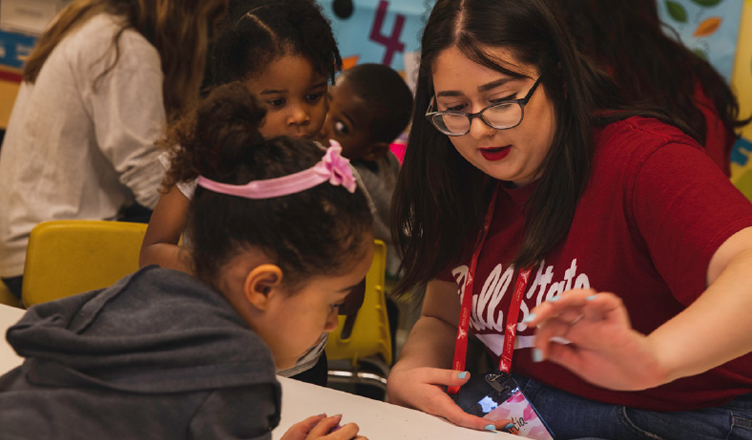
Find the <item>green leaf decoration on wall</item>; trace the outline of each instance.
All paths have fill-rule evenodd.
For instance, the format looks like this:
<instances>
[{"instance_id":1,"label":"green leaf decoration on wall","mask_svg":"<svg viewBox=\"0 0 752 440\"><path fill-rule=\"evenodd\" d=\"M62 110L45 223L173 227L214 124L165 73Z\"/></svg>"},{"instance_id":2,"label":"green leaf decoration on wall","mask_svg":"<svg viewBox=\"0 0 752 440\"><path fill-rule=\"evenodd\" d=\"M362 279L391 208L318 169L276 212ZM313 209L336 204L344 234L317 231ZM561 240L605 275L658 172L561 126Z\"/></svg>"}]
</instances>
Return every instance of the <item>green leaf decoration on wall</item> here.
<instances>
[{"instance_id":1,"label":"green leaf decoration on wall","mask_svg":"<svg viewBox=\"0 0 752 440\"><path fill-rule=\"evenodd\" d=\"M680 4L674 1L667 0L666 4L669 15L676 21L680 23L687 23L687 13L684 7Z\"/></svg>"},{"instance_id":2,"label":"green leaf decoration on wall","mask_svg":"<svg viewBox=\"0 0 752 440\"><path fill-rule=\"evenodd\" d=\"M706 7L710 7L715 6L721 2L723 0L692 0L692 2L699 5L700 6Z\"/></svg>"},{"instance_id":3,"label":"green leaf decoration on wall","mask_svg":"<svg viewBox=\"0 0 752 440\"><path fill-rule=\"evenodd\" d=\"M692 51L701 58L706 61L709 61L707 53L704 50L697 48Z\"/></svg>"}]
</instances>

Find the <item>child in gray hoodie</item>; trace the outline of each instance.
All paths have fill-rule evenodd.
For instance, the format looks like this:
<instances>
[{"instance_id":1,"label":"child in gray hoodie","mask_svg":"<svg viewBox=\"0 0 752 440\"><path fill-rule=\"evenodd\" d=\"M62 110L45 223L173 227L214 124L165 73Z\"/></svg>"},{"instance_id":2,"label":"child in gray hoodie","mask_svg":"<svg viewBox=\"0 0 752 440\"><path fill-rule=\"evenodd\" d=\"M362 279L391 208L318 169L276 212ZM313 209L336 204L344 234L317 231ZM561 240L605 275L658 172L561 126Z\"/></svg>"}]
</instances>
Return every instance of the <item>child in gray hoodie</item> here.
<instances>
[{"instance_id":1,"label":"child in gray hoodie","mask_svg":"<svg viewBox=\"0 0 752 440\"><path fill-rule=\"evenodd\" d=\"M341 149L335 142L325 151L312 142L282 137L264 140L257 130L266 114L242 84L234 83L216 89L195 111L174 127L169 141L181 147L170 171L175 182L199 178L199 186L190 207L189 225L195 276L150 265L107 288L35 306L7 334L10 343L26 362L0 378L0 439L194 439L271 439L271 430L278 424L281 394L274 370L288 368L317 343L322 333L336 329L338 309L348 292L364 278L372 257L372 218L366 197L356 184L348 161L340 156ZM337 426L339 417L313 416L293 426L282 439L286 440L318 439ZM333 440L349 440L357 435L358 427L350 423L325 438Z\"/></svg>"}]
</instances>

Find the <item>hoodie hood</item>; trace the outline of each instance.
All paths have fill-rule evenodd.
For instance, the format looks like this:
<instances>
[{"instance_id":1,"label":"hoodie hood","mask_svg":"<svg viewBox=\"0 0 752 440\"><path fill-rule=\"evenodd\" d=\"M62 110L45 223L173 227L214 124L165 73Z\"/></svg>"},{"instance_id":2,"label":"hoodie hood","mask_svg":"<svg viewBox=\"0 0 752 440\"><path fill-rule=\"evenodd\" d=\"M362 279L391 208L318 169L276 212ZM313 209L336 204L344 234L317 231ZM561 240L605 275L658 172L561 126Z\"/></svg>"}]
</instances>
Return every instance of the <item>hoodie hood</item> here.
<instances>
[{"instance_id":1,"label":"hoodie hood","mask_svg":"<svg viewBox=\"0 0 752 440\"><path fill-rule=\"evenodd\" d=\"M196 391L269 383L279 391L273 359L268 348L219 292L184 273L150 266L124 278L108 288L33 306L19 322L8 330L7 339L19 355L27 358L21 369L30 383L51 386L91 386L138 393L166 393Z\"/></svg>"}]
</instances>

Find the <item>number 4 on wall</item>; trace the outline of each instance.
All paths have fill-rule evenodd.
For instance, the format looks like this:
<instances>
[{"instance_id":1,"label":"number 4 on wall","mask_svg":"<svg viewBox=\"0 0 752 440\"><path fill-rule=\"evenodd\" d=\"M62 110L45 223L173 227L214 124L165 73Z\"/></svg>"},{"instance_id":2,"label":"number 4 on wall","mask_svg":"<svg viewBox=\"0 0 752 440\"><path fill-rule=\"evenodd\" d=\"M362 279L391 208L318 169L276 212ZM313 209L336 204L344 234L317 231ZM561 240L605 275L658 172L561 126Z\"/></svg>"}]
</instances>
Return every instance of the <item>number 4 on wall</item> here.
<instances>
[{"instance_id":1,"label":"number 4 on wall","mask_svg":"<svg viewBox=\"0 0 752 440\"><path fill-rule=\"evenodd\" d=\"M391 35L388 37L382 33L382 29L387 12L389 2L385 0L381 0L378 6L369 38L373 41L386 46L386 51L381 62L386 65L391 65L395 52L404 52L405 44L399 41L405 22L405 16L401 14L396 14L394 24Z\"/></svg>"}]
</instances>

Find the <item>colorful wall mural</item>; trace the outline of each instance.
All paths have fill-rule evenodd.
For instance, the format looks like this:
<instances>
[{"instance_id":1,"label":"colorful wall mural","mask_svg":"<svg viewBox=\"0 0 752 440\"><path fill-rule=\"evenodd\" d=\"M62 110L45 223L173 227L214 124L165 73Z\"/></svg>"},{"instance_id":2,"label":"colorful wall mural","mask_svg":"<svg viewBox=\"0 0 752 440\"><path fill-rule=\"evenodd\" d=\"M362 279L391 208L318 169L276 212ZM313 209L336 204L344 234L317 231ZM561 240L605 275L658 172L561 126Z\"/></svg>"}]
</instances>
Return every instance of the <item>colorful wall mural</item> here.
<instances>
[{"instance_id":1,"label":"colorful wall mural","mask_svg":"<svg viewBox=\"0 0 752 440\"><path fill-rule=\"evenodd\" d=\"M417 52L424 19L433 2L432 0L318 0L332 21L336 37L340 46L340 50L348 66L358 63L379 63L386 64L398 71L405 71L405 54Z\"/></svg>"},{"instance_id":2,"label":"colorful wall mural","mask_svg":"<svg viewBox=\"0 0 752 440\"><path fill-rule=\"evenodd\" d=\"M660 15L663 21L674 29L684 44L709 61L727 80L731 79L738 38L740 23L739 19L743 5L743 0L657 0Z\"/></svg>"}]
</instances>

